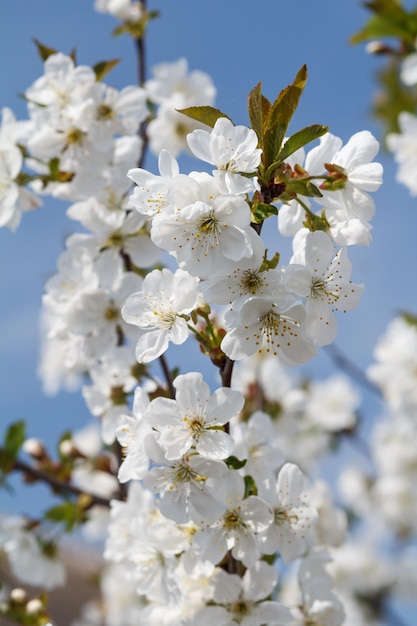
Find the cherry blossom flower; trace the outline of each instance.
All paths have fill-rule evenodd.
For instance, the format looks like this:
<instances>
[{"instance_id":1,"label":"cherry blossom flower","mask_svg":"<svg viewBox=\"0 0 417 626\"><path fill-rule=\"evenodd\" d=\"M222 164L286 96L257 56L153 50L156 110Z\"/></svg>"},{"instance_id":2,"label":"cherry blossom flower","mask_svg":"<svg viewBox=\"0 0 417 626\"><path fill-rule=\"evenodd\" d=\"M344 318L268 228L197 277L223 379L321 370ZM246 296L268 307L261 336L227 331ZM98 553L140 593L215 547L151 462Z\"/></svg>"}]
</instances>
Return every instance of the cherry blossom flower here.
<instances>
[{"instance_id":1,"label":"cherry blossom flower","mask_svg":"<svg viewBox=\"0 0 417 626\"><path fill-rule=\"evenodd\" d=\"M223 479L216 484L213 494L224 507L224 512L215 523L205 525L195 534L195 541L202 551L201 557L215 564L220 562L230 548L235 559L242 561L246 567L252 567L264 551L259 538L259 533L266 531L273 520L273 514L271 509L263 499L257 496L250 496L244 499L245 486L244 479L235 471L231 470Z\"/></svg>"},{"instance_id":2,"label":"cherry blossom flower","mask_svg":"<svg viewBox=\"0 0 417 626\"><path fill-rule=\"evenodd\" d=\"M237 312L229 312L225 318L229 330L221 344L222 349L232 360L237 360L254 355L257 351L280 357L287 364L299 364L309 361L317 352L315 346L302 329L301 323L305 315L305 310L300 304L288 305L288 299L284 300L285 306L280 306L279 298L270 297L253 297L248 299Z\"/></svg>"},{"instance_id":3,"label":"cherry blossom flower","mask_svg":"<svg viewBox=\"0 0 417 626\"><path fill-rule=\"evenodd\" d=\"M218 626L228 626L232 624L239 624L243 626L261 626L265 624L269 626L293 624L293 618L290 610L277 601L265 600L271 595L277 580L277 570L261 561L259 561L246 571L241 579L236 574L227 574L224 570L218 569L213 579L214 589L213 598L208 606L198 612L189 626L209 626L214 623Z\"/></svg>"},{"instance_id":4,"label":"cherry blossom flower","mask_svg":"<svg viewBox=\"0 0 417 626\"><path fill-rule=\"evenodd\" d=\"M167 517L181 524L187 523L191 520L202 523L215 521L222 513L223 507L213 496L207 488L207 484L212 484L214 479L220 479L227 471L227 466L222 462L205 459L195 453L187 454L175 461L168 461L157 443L148 437L145 442L146 451L152 458L153 466L144 478L144 485L153 492L160 495L160 511Z\"/></svg>"},{"instance_id":5,"label":"cherry blossom flower","mask_svg":"<svg viewBox=\"0 0 417 626\"><path fill-rule=\"evenodd\" d=\"M145 443L148 436L152 436L152 430L149 424L145 421L143 416L149 405L149 399L147 394L140 386L135 389L133 408L133 416L123 414L120 419L120 423L116 431L116 437L122 448L123 452L123 459L120 465L118 473L118 478L121 483L136 479L141 479L146 475L149 465L149 457L145 449Z\"/></svg>"},{"instance_id":6,"label":"cherry blossom flower","mask_svg":"<svg viewBox=\"0 0 417 626\"><path fill-rule=\"evenodd\" d=\"M250 208L242 197L231 195L221 195L213 199L212 203L198 201L188 206L183 207L179 212L173 215L160 214L153 221L151 232L152 240L161 248L166 250L175 255L180 266L188 270L191 274L204 278L222 270L231 261L238 261L251 256L253 251L251 238L249 234L250 224Z\"/></svg>"},{"instance_id":7,"label":"cherry blossom flower","mask_svg":"<svg viewBox=\"0 0 417 626\"><path fill-rule=\"evenodd\" d=\"M294 255L290 263L302 263L305 267L305 272L295 272L292 276L290 273L288 284L294 287L296 282L300 295L306 296L306 318L303 325L305 329L318 345L326 345L333 342L337 333L337 323L333 314L333 310L350 310L356 308L359 302L359 298L363 290L363 285L356 285L349 280L351 271L351 264L347 257L346 249L342 248L336 255L330 238L322 230L306 234L305 248Z\"/></svg>"},{"instance_id":8,"label":"cherry blossom flower","mask_svg":"<svg viewBox=\"0 0 417 626\"><path fill-rule=\"evenodd\" d=\"M170 341L177 345L185 342L189 333L186 320L181 316L191 312L197 304L198 298L198 292L195 279L179 268L174 274L165 267L162 271L154 270L146 276L143 282L141 291L130 295L122 308L122 317L128 323L139 327L141 333L136 345L136 357L139 362L149 362L157 358L167 350Z\"/></svg>"},{"instance_id":9,"label":"cherry blossom flower","mask_svg":"<svg viewBox=\"0 0 417 626\"><path fill-rule=\"evenodd\" d=\"M273 522L263 534L263 552L272 553L278 549L283 559L287 563L304 554L314 541L315 533L315 525L317 521L317 511L308 505L307 496L305 489L305 477L299 468L294 464L288 463L281 468L275 487L270 483L260 484L259 492L273 509L274 518Z\"/></svg>"},{"instance_id":10,"label":"cherry blossom flower","mask_svg":"<svg viewBox=\"0 0 417 626\"><path fill-rule=\"evenodd\" d=\"M97 12L108 13L122 20L133 22L139 21L143 14L144 8L141 2L134 0L95 0L94 7Z\"/></svg>"},{"instance_id":11,"label":"cherry blossom flower","mask_svg":"<svg viewBox=\"0 0 417 626\"><path fill-rule=\"evenodd\" d=\"M191 373L178 376L175 380L176 396L175 400L159 397L152 401L145 417L158 432L156 437L159 444L163 449L168 460L179 459L191 449L195 449L204 459L219 460L229 457L233 444L231 437L224 431L223 426L243 408L244 400L240 392L222 387L218 389L211 395L208 385L204 382L201 373Z\"/></svg>"},{"instance_id":12,"label":"cherry blossom flower","mask_svg":"<svg viewBox=\"0 0 417 626\"><path fill-rule=\"evenodd\" d=\"M197 129L187 136L188 145L195 156L217 167L213 174L220 189L223 193L244 194L254 190L258 187L256 179L244 178L240 173L255 173L260 163L262 150L258 149L258 138L254 131L244 126L235 126L228 118L219 118L211 131Z\"/></svg>"}]
</instances>

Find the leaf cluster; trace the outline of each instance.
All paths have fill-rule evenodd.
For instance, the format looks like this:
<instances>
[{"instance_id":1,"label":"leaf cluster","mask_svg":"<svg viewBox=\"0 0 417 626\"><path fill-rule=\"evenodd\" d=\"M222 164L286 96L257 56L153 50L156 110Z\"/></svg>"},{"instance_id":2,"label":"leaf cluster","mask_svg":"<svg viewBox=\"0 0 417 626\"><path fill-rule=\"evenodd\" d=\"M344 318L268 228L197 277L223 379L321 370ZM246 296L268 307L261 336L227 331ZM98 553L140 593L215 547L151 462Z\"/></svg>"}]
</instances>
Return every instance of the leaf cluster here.
<instances>
[{"instance_id":1,"label":"leaf cluster","mask_svg":"<svg viewBox=\"0 0 417 626\"><path fill-rule=\"evenodd\" d=\"M417 8L407 11L399 0L371 0L363 3L363 6L373 13L372 15L361 30L351 37L351 43L356 44L368 40L378 40L382 38L398 38L413 48L417 33Z\"/></svg>"}]
</instances>

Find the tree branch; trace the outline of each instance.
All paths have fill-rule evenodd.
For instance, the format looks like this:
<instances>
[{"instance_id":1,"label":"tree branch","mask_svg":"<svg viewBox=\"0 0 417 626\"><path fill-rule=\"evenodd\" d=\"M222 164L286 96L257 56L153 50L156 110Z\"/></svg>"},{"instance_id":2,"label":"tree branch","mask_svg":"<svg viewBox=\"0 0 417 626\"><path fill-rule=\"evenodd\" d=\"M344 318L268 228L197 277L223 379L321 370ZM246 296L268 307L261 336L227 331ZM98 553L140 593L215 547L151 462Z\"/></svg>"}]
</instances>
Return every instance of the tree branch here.
<instances>
[{"instance_id":1,"label":"tree branch","mask_svg":"<svg viewBox=\"0 0 417 626\"><path fill-rule=\"evenodd\" d=\"M33 467L17 459L16 459L13 466L12 471L20 471L34 479L49 485L53 489L60 492L66 492L76 496L86 495L91 498L91 506L95 504L101 506L110 507L111 500L88 492L88 491L81 489L70 483L63 481L48 473ZM113 499L121 499L116 494Z\"/></svg>"},{"instance_id":2,"label":"tree branch","mask_svg":"<svg viewBox=\"0 0 417 626\"><path fill-rule=\"evenodd\" d=\"M382 400L382 394L379 388L368 379L365 373L361 368L351 361L350 361L336 345L332 344L332 345L325 346L325 350L336 365L350 377L377 397Z\"/></svg>"}]
</instances>

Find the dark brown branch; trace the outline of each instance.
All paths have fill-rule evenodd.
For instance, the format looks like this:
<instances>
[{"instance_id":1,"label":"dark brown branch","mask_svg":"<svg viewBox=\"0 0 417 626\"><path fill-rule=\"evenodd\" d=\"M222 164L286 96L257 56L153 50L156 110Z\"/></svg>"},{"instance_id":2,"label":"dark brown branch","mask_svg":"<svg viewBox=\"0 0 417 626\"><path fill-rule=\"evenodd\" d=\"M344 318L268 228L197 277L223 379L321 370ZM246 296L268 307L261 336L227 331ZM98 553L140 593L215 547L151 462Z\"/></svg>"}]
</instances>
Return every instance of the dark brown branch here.
<instances>
[{"instance_id":1,"label":"dark brown branch","mask_svg":"<svg viewBox=\"0 0 417 626\"><path fill-rule=\"evenodd\" d=\"M163 354L159 358L159 360L169 391L172 399L175 399L175 387L174 389L171 373L168 366L165 358Z\"/></svg>"},{"instance_id":2,"label":"dark brown branch","mask_svg":"<svg viewBox=\"0 0 417 626\"><path fill-rule=\"evenodd\" d=\"M220 374L222 382L222 386L231 388L231 380L233 369L234 363L233 359L232 361L229 357L226 357L224 363L224 364L220 370Z\"/></svg>"},{"instance_id":3,"label":"dark brown branch","mask_svg":"<svg viewBox=\"0 0 417 626\"><path fill-rule=\"evenodd\" d=\"M111 500L88 492L88 491L81 489L70 483L63 481L48 473L33 467L17 459L16 459L14 463L12 471L20 471L34 479L35 479L49 485L50 487L59 492L66 492L76 496L86 495L91 498L91 505L97 504L101 506L110 507L110 502ZM120 499L116 495L114 499Z\"/></svg>"},{"instance_id":4,"label":"dark brown branch","mask_svg":"<svg viewBox=\"0 0 417 626\"><path fill-rule=\"evenodd\" d=\"M146 30L141 37L137 37L134 41L137 55L138 73L138 85L143 87L146 81L146 51L145 40L144 38ZM148 120L144 120L139 127L138 135L142 141L142 146L141 155L136 166L140 169L143 166L146 155L148 144L148 136L147 132ZM146 11L146 0L142 0L143 10Z\"/></svg>"}]
</instances>

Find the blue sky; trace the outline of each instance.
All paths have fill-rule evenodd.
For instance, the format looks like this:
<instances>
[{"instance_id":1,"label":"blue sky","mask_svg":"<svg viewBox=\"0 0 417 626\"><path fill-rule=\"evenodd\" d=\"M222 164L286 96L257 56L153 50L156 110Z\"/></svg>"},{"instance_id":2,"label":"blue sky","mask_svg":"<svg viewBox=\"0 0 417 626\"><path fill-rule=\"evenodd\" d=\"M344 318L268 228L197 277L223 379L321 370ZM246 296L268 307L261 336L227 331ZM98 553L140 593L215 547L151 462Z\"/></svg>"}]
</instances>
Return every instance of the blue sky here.
<instances>
[{"instance_id":1,"label":"blue sky","mask_svg":"<svg viewBox=\"0 0 417 626\"><path fill-rule=\"evenodd\" d=\"M381 61L366 54L363 46L349 46L349 37L361 27L367 15L357 0L274 1L260 0L256 3L235 0L203 2L194 0L162 0L149 2L150 7L161 10L161 18L151 24L147 41L148 65L187 57L191 68L204 70L212 76L218 91L217 106L231 116L236 123L247 123L246 98L251 88L262 79L265 95L272 100L291 80L304 62L309 68L309 80L291 131L315 123L328 124L332 132L346 140L354 133L367 128L379 137L381 128L369 117L370 104L376 90L374 74ZM54 398L44 397L36 373L38 354L38 318L44 282L55 270L57 257L63 249L65 238L78 227L66 217L62 203L49 201L34 214L25 215L16 234L0 229L0 277L1 293L0 320L0 432L11 420L28 419L28 435L41 437L49 443L55 442L64 429L78 429L90 418L80 394L61 394ZM12 108L19 119L26 119L26 105L19 96L42 72L42 65L32 41L34 36L44 44L68 53L76 46L78 64L93 64L104 59L122 58L121 62L107 78L107 82L119 88L136 82L136 64L132 42L127 37L113 38L109 35L116 24L115 19L94 12L92 0L39 0L35 4L24 0L15 0L2 5L0 25L0 105ZM417 310L416 291L417 248L415 242L417 227L417 201L410 198L407 191L395 183L395 167L389 155L383 152L378 156L385 168L385 184L376 195L377 213L374 222L374 241L370 247L353 250L350 254L354 266L353 281L365 283L365 292L358 310L340 318L339 347L362 368L371 362L374 343L397 310ZM331 360L324 353L307 367L308 374L321 378L335 370ZM24 505L21 499L14 502L1 492L5 508L19 511ZM27 502L35 512L40 505L31 496ZM275 223L271 220L266 226L274 235ZM146 163L150 169L156 164L153 158ZM39 489L41 509L44 491ZM278 250L281 244L276 230ZM369 402L369 411L376 407Z\"/></svg>"}]
</instances>

